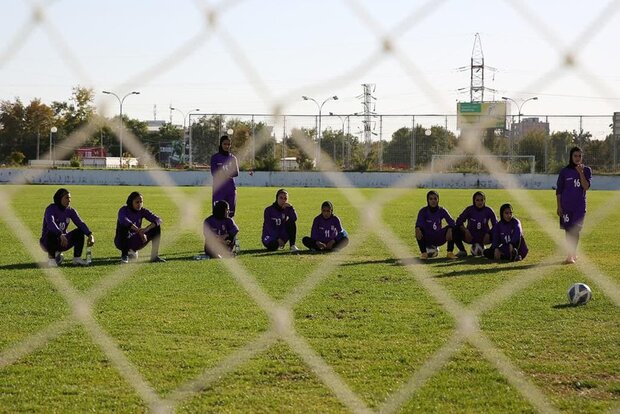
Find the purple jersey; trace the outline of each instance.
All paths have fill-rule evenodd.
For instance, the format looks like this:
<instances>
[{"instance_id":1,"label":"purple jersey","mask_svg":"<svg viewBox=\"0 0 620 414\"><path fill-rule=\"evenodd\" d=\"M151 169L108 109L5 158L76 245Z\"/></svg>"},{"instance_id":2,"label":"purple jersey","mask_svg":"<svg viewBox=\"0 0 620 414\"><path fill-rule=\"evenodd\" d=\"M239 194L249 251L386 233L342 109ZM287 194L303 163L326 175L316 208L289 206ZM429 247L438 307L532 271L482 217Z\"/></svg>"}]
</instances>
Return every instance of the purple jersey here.
<instances>
[{"instance_id":1,"label":"purple jersey","mask_svg":"<svg viewBox=\"0 0 620 414\"><path fill-rule=\"evenodd\" d=\"M514 217L508 222L501 220L493 227L492 248L499 248L505 257L509 257L509 244L518 249L519 255L524 259L527 255L529 250L525 241L520 221Z\"/></svg>"},{"instance_id":2,"label":"purple jersey","mask_svg":"<svg viewBox=\"0 0 620 414\"><path fill-rule=\"evenodd\" d=\"M211 172L213 179L213 194L212 198L214 202L221 200L229 201L236 194L236 185L233 177L239 176L239 171L237 159L234 155L230 154L226 155L220 152L218 152L211 157ZM234 210L233 206L229 206L233 212Z\"/></svg>"},{"instance_id":3,"label":"purple jersey","mask_svg":"<svg viewBox=\"0 0 620 414\"><path fill-rule=\"evenodd\" d=\"M119 209L116 228L115 245L120 246L122 238L131 238L135 233L130 229L134 225L140 229L142 226L142 220L145 219L150 222L159 225L161 225L162 220L148 209L144 208L137 211L127 206L124 206Z\"/></svg>"},{"instance_id":4,"label":"purple jersey","mask_svg":"<svg viewBox=\"0 0 620 414\"><path fill-rule=\"evenodd\" d=\"M342 230L342 226L338 216L332 215L327 219L324 218L322 214L320 214L314 218L311 231L311 236L310 236L313 240L321 242L326 244L332 240L335 240L337 236Z\"/></svg>"},{"instance_id":5,"label":"purple jersey","mask_svg":"<svg viewBox=\"0 0 620 414\"><path fill-rule=\"evenodd\" d=\"M579 174L575 168L568 167L564 167L559 174L556 187L556 195L560 195L560 205L564 213L570 213L581 217L585 216L586 210L586 193L581 186L580 178ZM587 181L591 184L592 173L591 168L586 166L584 169L584 175Z\"/></svg>"},{"instance_id":6,"label":"purple jersey","mask_svg":"<svg viewBox=\"0 0 620 414\"><path fill-rule=\"evenodd\" d=\"M490 232L489 221L494 228L497 223L497 219L495 213L490 207L486 206L480 209L473 205L469 205L456 220L456 226L458 227L465 224L467 220L467 230L469 230L473 238L472 242L477 243L482 243L484 239L484 235Z\"/></svg>"},{"instance_id":7,"label":"purple jersey","mask_svg":"<svg viewBox=\"0 0 620 414\"><path fill-rule=\"evenodd\" d=\"M438 206L434 212L427 206L420 209L418 214L415 226L420 228L423 232L426 240L432 243L439 244L442 239L445 241L445 232L442 231L442 220L445 220L449 227L455 227L455 222L447 210L440 206Z\"/></svg>"},{"instance_id":8,"label":"purple jersey","mask_svg":"<svg viewBox=\"0 0 620 414\"><path fill-rule=\"evenodd\" d=\"M240 231L233 219L229 218L219 219L212 215L204 219L203 228L203 233L206 239L209 235L209 231L218 236L233 237Z\"/></svg>"},{"instance_id":9,"label":"purple jersey","mask_svg":"<svg viewBox=\"0 0 620 414\"><path fill-rule=\"evenodd\" d=\"M263 243L268 243L274 240L280 239L287 242L289 238L286 228L286 223L289 221L296 221L297 219L296 211L292 206L282 209L275 203L264 209L264 218L262 234L262 239Z\"/></svg>"},{"instance_id":10,"label":"purple jersey","mask_svg":"<svg viewBox=\"0 0 620 414\"><path fill-rule=\"evenodd\" d=\"M56 204L50 204L46 209L44 215L42 227L42 232L40 240L41 244L45 244L48 234L54 234L58 236L62 234L67 234L68 227L71 221L87 236L92 233L86 224L81 219L76 210L69 206L63 209L59 208Z\"/></svg>"}]
</instances>

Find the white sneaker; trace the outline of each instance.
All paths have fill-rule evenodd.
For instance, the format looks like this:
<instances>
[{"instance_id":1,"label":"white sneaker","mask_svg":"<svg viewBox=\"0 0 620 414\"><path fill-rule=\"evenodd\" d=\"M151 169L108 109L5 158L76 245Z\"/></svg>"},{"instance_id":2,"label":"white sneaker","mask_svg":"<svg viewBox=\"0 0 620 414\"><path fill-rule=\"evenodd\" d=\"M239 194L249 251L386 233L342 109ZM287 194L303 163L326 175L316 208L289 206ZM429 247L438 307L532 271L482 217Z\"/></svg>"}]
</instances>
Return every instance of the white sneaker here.
<instances>
[{"instance_id":1,"label":"white sneaker","mask_svg":"<svg viewBox=\"0 0 620 414\"><path fill-rule=\"evenodd\" d=\"M128 264L129 262L128 256L121 256L120 263L123 264Z\"/></svg>"},{"instance_id":2,"label":"white sneaker","mask_svg":"<svg viewBox=\"0 0 620 414\"><path fill-rule=\"evenodd\" d=\"M49 258L48 261L48 267L53 268L59 267L58 266L57 262L55 258Z\"/></svg>"},{"instance_id":3,"label":"white sneaker","mask_svg":"<svg viewBox=\"0 0 620 414\"><path fill-rule=\"evenodd\" d=\"M88 262L80 257L74 257L72 261L72 262L74 265L83 266L88 266L89 264Z\"/></svg>"},{"instance_id":4,"label":"white sneaker","mask_svg":"<svg viewBox=\"0 0 620 414\"><path fill-rule=\"evenodd\" d=\"M295 253L299 252L300 249L295 245L294 244L290 246L290 249L291 253Z\"/></svg>"},{"instance_id":5,"label":"white sneaker","mask_svg":"<svg viewBox=\"0 0 620 414\"><path fill-rule=\"evenodd\" d=\"M139 256L138 252L137 251L129 250L128 253L128 259L131 260L137 260Z\"/></svg>"}]
</instances>

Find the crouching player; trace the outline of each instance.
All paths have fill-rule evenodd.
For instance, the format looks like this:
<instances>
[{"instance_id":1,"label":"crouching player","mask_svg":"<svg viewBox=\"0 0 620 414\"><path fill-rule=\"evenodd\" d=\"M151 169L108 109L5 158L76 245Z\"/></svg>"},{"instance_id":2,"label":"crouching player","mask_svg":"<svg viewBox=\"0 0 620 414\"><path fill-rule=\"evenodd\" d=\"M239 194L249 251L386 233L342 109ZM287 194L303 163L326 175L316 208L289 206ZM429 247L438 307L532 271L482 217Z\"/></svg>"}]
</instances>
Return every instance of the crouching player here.
<instances>
[{"instance_id":1,"label":"crouching player","mask_svg":"<svg viewBox=\"0 0 620 414\"><path fill-rule=\"evenodd\" d=\"M162 220L149 210L143 207L144 200L142 194L134 191L127 197L126 205L119 208L114 243L116 247L121 251L121 264L129 263L129 259L137 259L138 255L138 251L145 247L149 242L152 242L150 262L165 262L165 259L159 257L158 253L161 235L161 226ZM142 220L145 219L151 223L146 227L142 229Z\"/></svg>"},{"instance_id":2,"label":"crouching player","mask_svg":"<svg viewBox=\"0 0 620 414\"><path fill-rule=\"evenodd\" d=\"M529 250L525 241L520 221L513 216L512 206L509 204L503 204L500 209L500 220L493 229L492 247L484 250L484 256L490 259L503 260L519 261L523 259L527 256Z\"/></svg>"},{"instance_id":3,"label":"crouching player","mask_svg":"<svg viewBox=\"0 0 620 414\"><path fill-rule=\"evenodd\" d=\"M89 265L87 261L81 258L83 249L85 236L88 237L87 244L91 247L94 243L94 236L88 227L82 220L77 211L70 206L71 200L71 194L66 188L59 188L53 196L53 203L47 207L44 214L40 244L43 250L48 253L48 266L52 267L56 267L62 263L63 259L62 251L63 252L73 248L74 257L72 262L76 265L84 266ZM69 232L67 230L71 221L77 228Z\"/></svg>"},{"instance_id":4,"label":"crouching player","mask_svg":"<svg viewBox=\"0 0 620 414\"><path fill-rule=\"evenodd\" d=\"M429 191L426 196L427 200L427 206L420 209L417 218L415 228L415 235L421 254L420 258L424 260L428 258L427 247L433 246L437 247L447 243L447 258L452 259L457 258L454 254L453 229L456 223L447 210L439 205L439 194L435 191ZM442 227L442 220L444 219L448 226Z\"/></svg>"},{"instance_id":5,"label":"crouching player","mask_svg":"<svg viewBox=\"0 0 620 414\"><path fill-rule=\"evenodd\" d=\"M205 219L203 225L203 233L205 238L204 249L205 255L209 258L220 258L224 255L230 256L237 253L239 248L237 240L237 236L239 229L233 219L229 217L229 205L225 200L220 200L214 203L212 215Z\"/></svg>"},{"instance_id":6,"label":"crouching player","mask_svg":"<svg viewBox=\"0 0 620 414\"><path fill-rule=\"evenodd\" d=\"M454 235L455 244L459 250L457 257L466 257L467 255L463 242L470 244L473 246L480 245L478 249L471 248L473 256L482 256L485 245L491 244L492 234L492 230L498 222L495 213L490 207L486 206L486 197L484 193L480 191L476 191L473 196L472 205L466 207L456 221L456 225Z\"/></svg>"},{"instance_id":7,"label":"crouching player","mask_svg":"<svg viewBox=\"0 0 620 414\"><path fill-rule=\"evenodd\" d=\"M270 251L274 251L279 248L283 248L287 242L290 244L290 251L296 254L299 250L295 243L297 230L296 226L297 216L295 209L288 201L288 192L284 189L279 189L276 194L276 199L273 204L265 208L262 235L262 244Z\"/></svg>"},{"instance_id":8,"label":"crouching player","mask_svg":"<svg viewBox=\"0 0 620 414\"><path fill-rule=\"evenodd\" d=\"M321 214L315 217L312 225L310 237L304 237L301 242L309 249L315 251L336 251L345 247L349 241L347 232L342 227L340 219L333 213L333 204L329 201L324 201L321 206Z\"/></svg>"}]
</instances>

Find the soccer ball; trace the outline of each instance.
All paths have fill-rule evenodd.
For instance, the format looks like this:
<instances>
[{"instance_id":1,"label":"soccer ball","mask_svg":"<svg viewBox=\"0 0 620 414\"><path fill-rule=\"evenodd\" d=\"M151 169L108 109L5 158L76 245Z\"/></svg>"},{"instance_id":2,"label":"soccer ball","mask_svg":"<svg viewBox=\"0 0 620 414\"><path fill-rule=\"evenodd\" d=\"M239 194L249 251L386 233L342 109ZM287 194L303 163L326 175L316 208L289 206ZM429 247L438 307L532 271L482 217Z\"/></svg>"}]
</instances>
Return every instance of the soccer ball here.
<instances>
[{"instance_id":1,"label":"soccer ball","mask_svg":"<svg viewBox=\"0 0 620 414\"><path fill-rule=\"evenodd\" d=\"M439 248L435 246L431 245L429 245L428 247L427 245L426 251L429 258L435 257L437 256L439 252Z\"/></svg>"},{"instance_id":2,"label":"soccer ball","mask_svg":"<svg viewBox=\"0 0 620 414\"><path fill-rule=\"evenodd\" d=\"M474 243L476 244L473 244L470 251L473 256L478 257L482 256L484 253L484 246L478 243Z\"/></svg>"},{"instance_id":3,"label":"soccer ball","mask_svg":"<svg viewBox=\"0 0 620 414\"><path fill-rule=\"evenodd\" d=\"M587 303L592 297L592 293L590 287L583 283L576 283L571 286L567 292L568 296L569 303L573 305L581 305Z\"/></svg>"}]
</instances>

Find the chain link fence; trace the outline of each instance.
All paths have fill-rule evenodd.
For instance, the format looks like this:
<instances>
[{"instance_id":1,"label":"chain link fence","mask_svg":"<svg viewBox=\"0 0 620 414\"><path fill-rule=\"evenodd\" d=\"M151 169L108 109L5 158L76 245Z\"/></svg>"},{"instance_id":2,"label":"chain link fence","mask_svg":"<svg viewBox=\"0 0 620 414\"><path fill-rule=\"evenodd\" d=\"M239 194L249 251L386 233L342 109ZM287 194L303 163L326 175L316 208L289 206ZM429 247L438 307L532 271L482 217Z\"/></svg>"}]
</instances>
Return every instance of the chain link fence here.
<instances>
[{"instance_id":1,"label":"chain link fence","mask_svg":"<svg viewBox=\"0 0 620 414\"><path fill-rule=\"evenodd\" d=\"M233 150L242 151L242 168L261 170L321 170L321 159L329 157L331 168L340 171L415 171L429 168L436 171L433 161L447 157L459 144L461 133L457 128L456 115L343 115L331 113L323 116L295 115L193 114L191 126L192 146L192 160L198 166L207 164L211 154L217 151L219 137L228 131L233 133ZM508 129L486 129L479 135L486 150L505 166L507 171L513 173L533 172L555 174L567 163L567 155L571 146L578 145L583 148L587 164L598 174L615 173L619 172L618 139L611 131L612 116L584 116L537 115L525 117L510 116L507 122ZM449 169L442 172L463 172L478 173L486 171L483 165L475 160L475 155L454 156ZM295 142L300 139L310 140L315 148L310 154L303 150Z\"/></svg>"}]
</instances>

